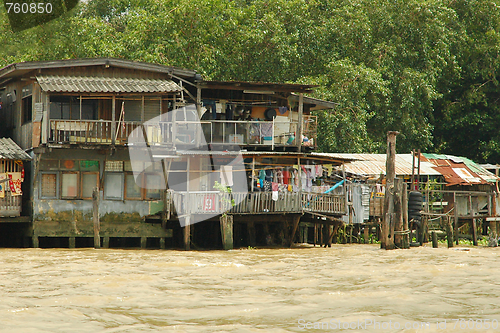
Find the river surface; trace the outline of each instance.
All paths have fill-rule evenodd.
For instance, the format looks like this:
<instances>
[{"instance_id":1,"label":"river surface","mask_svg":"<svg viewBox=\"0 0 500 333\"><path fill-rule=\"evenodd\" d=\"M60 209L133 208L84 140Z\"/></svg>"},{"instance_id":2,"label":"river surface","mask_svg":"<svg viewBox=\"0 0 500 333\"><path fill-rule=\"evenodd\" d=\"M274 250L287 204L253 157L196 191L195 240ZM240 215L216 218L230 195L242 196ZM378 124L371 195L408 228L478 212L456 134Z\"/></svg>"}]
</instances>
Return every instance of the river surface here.
<instances>
[{"instance_id":1,"label":"river surface","mask_svg":"<svg viewBox=\"0 0 500 333\"><path fill-rule=\"evenodd\" d=\"M425 247L388 251L379 249L379 245L334 245L330 248L270 249L194 252L156 250L76 249L0 249L0 332L272 332L332 332L343 326L346 332L500 332L500 248L471 248L464 250Z\"/></svg>"}]
</instances>

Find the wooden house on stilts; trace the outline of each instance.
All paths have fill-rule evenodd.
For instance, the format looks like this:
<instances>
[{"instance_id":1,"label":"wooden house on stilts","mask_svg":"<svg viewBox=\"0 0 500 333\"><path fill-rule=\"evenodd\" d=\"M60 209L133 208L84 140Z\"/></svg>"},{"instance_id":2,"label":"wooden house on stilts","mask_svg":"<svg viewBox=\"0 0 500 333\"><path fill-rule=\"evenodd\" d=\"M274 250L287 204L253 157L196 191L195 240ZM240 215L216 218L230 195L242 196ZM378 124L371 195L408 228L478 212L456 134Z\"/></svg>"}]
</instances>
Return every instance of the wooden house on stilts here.
<instances>
[{"instance_id":1,"label":"wooden house on stilts","mask_svg":"<svg viewBox=\"0 0 500 333\"><path fill-rule=\"evenodd\" d=\"M34 247L81 247L224 248L261 245L289 245L296 241L307 241L311 236L301 232L300 221L322 226L323 242L330 242L335 227L339 227L348 205L343 176L334 178L330 171L349 160L313 153L317 140L317 119L310 111L336 107L334 103L304 96L312 91L313 85L206 81L195 71L154 64L107 58L15 63L0 70L2 112L0 124L2 131L28 153L24 196L30 224L25 236Z\"/></svg>"}]
</instances>

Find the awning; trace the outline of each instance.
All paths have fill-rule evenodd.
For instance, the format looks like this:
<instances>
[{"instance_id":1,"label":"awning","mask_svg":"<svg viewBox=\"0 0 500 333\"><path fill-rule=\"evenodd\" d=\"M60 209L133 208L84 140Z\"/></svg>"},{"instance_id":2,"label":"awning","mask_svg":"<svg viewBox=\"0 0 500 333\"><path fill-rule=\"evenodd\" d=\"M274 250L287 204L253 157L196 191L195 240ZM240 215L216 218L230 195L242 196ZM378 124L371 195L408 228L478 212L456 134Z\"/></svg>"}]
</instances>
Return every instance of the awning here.
<instances>
[{"instance_id":1,"label":"awning","mask_svg":"<svg viewBox=\"0 0 500 333\"><path fill-rule=\"evenodd\" d=\"M165 93L182 91L181 87L171 80L159 79L116 78L108 77L94 77L72 76L37 76L36 78L42 90L46 92L92 93Z\"/></svg>"}]
</instances>

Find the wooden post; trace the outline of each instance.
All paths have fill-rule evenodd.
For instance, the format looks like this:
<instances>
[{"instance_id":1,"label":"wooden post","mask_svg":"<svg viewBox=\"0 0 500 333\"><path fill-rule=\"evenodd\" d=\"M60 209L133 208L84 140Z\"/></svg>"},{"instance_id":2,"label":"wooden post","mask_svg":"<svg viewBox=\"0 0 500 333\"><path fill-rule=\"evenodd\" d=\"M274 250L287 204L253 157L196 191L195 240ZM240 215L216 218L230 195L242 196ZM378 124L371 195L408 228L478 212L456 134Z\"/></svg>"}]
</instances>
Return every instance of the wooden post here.
<instances>
[{"instance_id":1,"label":"wooden post","mask_svg":"<svg viewBox=\"0 0 500 333\"><path fill-rule=\"evenodd\" d=\"M395 179L395 168L396 146L396 136L400 133L393 131L389 131L387 134L387 146L386 169L386 186L384 208L384 220L382 230L381 248L390 249L394 249L394 235L393 233L395 221L394 203L395 185L394 181Z\"/></svg>"},{"instance_id":2,"label":"wooden post","mask_svg":"<svg viewBox=\"0 0 500 333\"><path fill-rule=\"evenodd\" d=\"M69 237L69 246L67 246L71 249L74 249L76 245L76 241L75 237Z\"/></svg>"},{"instance_id":3,"label":"wooden post","mask_svg":"<svg viewBox=\"0 0 500 333\"><path fill-rule=\"evenodd\" d=\"M103 236L103 248L109 248L110 237L109 236L105 236L104 238Z\"/></svg>"},{"instance_id":4,"label":"wooden post","mask_svg":"<svg viewBox=\"0 0 500 333\"><path fill-rule=\"evenodd\" d=\"M39 239L37 235L34 235L32 236L33 248L39 248Z\"/></svg>"},{"instance_id":5,"label":"wooden post","mask_svg":"<svg viewBox=\"0 0 500 333\"><path fill-rule=\"evenodd\" d=\"M184 250L190 250L190 234L191 228L190 224L191 216L189 215L188 214L185 218L185 225L183 229L183 236Z\"/></svg>"},{"instance_id":6,"label":"wooden post","mask_svg":"<svg viewBox=\"0 0 500 333\"><path fill-rule=\"evenodd\" d=\"M255 224L253 221L249 221L247 224L247 228L249 239L249 245L253 247L256 245L256 233Z\"/></svg>"},{"instance_id":7,"label":"wooden post","mask_svg":"<svg viewBox=\"0 0 500 333\"><path fill-rule=\"evenodd\" d=\"M477 219L473 218L471 223L472 229L472 235L473 245L476 246L477 246L477 229L476 220Z\"/></svg>"},{"instance_id":8,"label":"wooden post","mask_svg":"<svg viewBox=\"0 0 500 333\"><path fill-rule=\"evenodd\" d=\"M459 228L458 211L458 207L457 203L456 192L453 192L454 204L454 234L456 245L460 244L459 243L459 233L458 226Z\"/></svg>"},{"instance_id":9,"label":"wooden post","mask_svg":"<svg viewBox=\"0 0 500 333\"><path fill-rule=\"evenodd\" d=\"M140 242L141 249L146 249L147 245L147 237L141 237Z\"/></svg>"},{"instance_id":10,"label":"wooden post","mask_svg":"<svg viewBox=\"0 0 500 333\"><path fill-rule=\"evenodd\" d=\"M298 151L301 152L303 138L302 140L303 132L303 94L301 91L299 94L298 116L298 120L297 133L296 138L298 147ZM299 164L299 176L300 174L300 162Z\"/></svg>"},{"instance_id":11,"label":"wooden post","mask_svg":"<svg viewBox=\"0 0 500 333\"><path fill-rule=\"evenodd\" d=\"M222 215L220 218L220 222L222 241L223 248L224 250L228 250L233 249L233 216L231 215Z\"/></svg>"},{"instance_id":12,"label":"wooden post","mask_svg":"<svg viewBox=\"0 0 500 333\"><path fill-rule=\"evenodd\" d=\"M363 229L364 235L364 243L367 244L369 243L369 234L370 228L369 226L365 224L364 227L364 231Z\"/></svg>"},{"instance_id":13,"label":"wooden post","mask_svg":"<svg viewBox=\"0 0 500 333\"><path fill-rule=\"evenodd\" d=\"M166 247L165 237L161 237L160 240L160 249L164 250Z\"/></svg>"},{"instance_id":14,"label":"wooden post","mask_svg":"<svg viewBox=\"0 0 500 333\"><path fill-rule=\"evenodd\" d=\"M403 182L402 195L402 206L403 224L403 228L404 232L403 237L403 248L405 249L409 249L410 239L409 227L408 218L408 199L407 184Z\"/></svg>"},{"instance_id":15,"label":"wooden post","mask_svg":"<svg viewBox=\"0 0 500 333\"><path fill-rule=\"evenodd\" d=\"M93 200L93 220L94 242L94 248L99 249L100 247L100 233L99 235L100 230L99 209L99 189L94 187L92 196Z\"/></svg>"},{"instance_id":16,"label":"wooden post","mask_svg":"<svg viewBox=\"0 0 500 333\"><path fill-rule=\"evenodd\" d=\"M448 248L452 248L453 246L453 231L451 223L451 217L448 217L446 220L446 226L447 240Z\"/></svg>"},{"instance_id":17,"label":"wooden post","mask_svg":"<svg viewBox=\"0 0 500 333\"><path fill-rule=\"evenodd\" d=\"M114 94L112 97L112 112L111 135L111 140L112 140L111 144L114 145L115 145L116 127L116 117L115 113L116 101L116 97ZM145 138L146 140L148 139L146 138Z\"/></svg>"},{"instance_id":18,"label":"wooden post","mask_svg":"<svg viewBox=\"0 0 500 333\"><path fill-rule=\"evenodd\" d=\"M432 231L432 247L434 248L438 248L438 244L437 235L435 231Z\"/></svg>"},{"instance_id":19,"label":"wooden post","mask_svg":"<svg viewBox=\"0 0 500 333\"><path fill-rule=\"evenodd\" d=\"M394 201L395 219L395 231L394 238L395 246L399 248L404 248L403 242L404 234L403 234L405 230L403 226L403 203L402 205L403 179L395 179L394 185L395 185Z\"/></svg>"},{"instance_id":20,"label":"wooden post","mask_svg":"<svg viewBox=\"0 0 500 333\"><path fill-rule=\"evenodd\" d=\"M298 216L293 216L292 229L289 240L289 247L292 247L297 229L300 221L300 215L296 215Z\"/></svg>"}]
</instances>

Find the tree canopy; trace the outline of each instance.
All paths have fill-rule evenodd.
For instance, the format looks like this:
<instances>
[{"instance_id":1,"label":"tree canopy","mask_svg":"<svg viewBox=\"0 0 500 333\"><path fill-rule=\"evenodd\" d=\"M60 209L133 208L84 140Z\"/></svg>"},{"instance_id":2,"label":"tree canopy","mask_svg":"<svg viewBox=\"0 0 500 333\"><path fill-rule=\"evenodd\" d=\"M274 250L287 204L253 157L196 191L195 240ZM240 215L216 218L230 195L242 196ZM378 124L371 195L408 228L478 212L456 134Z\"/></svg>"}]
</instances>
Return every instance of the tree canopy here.
<instances>
[{"instance_id":1,"label":"tree canopy","mask_svg":"<svg viewBox=\"0 0 500 333\"><path fill-rule=\"evenodd\" d=\"M397 148L399 152L409 152L412 148L464 156L480 161L500 163L500 107L498 93L500 62L500 1L472 0L178 0L91 0L83 2L59 18L31 29L15 32L9 26L6 13L2 11L0 61L2 65L20 61L94 57L116 57L195 69L208 79L258 81L319 84L314 96L340 103L336 109L318 112L320 123L320 149L326 152L385 152L387 130L399 131Z\"/></svg>"}]
</instances>

